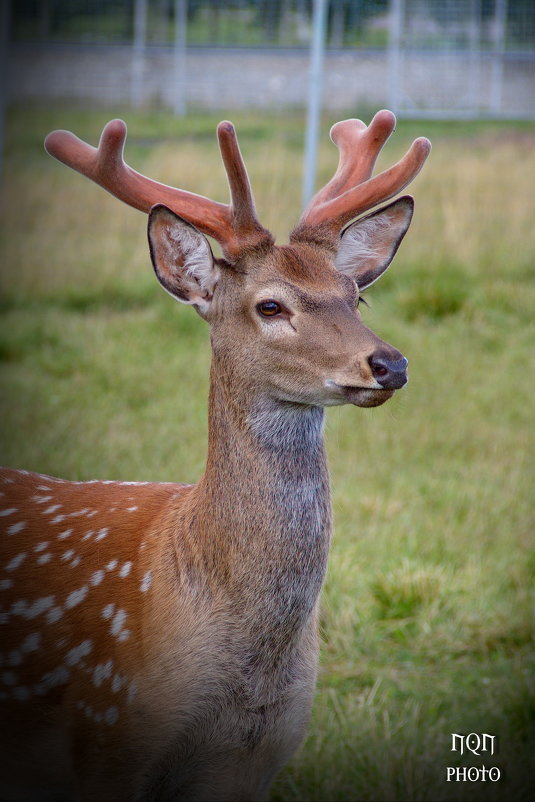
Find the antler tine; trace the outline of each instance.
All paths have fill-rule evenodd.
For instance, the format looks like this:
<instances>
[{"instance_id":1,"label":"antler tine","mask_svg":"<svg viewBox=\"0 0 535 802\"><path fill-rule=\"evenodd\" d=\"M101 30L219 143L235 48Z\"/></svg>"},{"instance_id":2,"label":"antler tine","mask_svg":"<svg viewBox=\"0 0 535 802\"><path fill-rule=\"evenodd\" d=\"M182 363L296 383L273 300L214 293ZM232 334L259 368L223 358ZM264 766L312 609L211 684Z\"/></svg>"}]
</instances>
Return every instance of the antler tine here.
<instances>
[{"instance_id":1,"label":"antler tine","mask_svg":"<svg viewBox=\"0 0 535 802\"><path fill-rule=\"evenodd\" d=\"M239 147L235 129L232 123L228 121L222 121L218 126L217 131L221 154L227 174L231 198L231 207L237 225L246 227L252 224L258 224L256 216L254 200L247 172Z\"/></svg>"},{"instance_id":2,"label":"antler tine","mask_svg":"<svg viewBox=\"0 0 535 802\"><path fill-rule=\"evenodd\" d=\"M48 135L45 141L46 151L68 166L87 176L119 199L145 213L155 204L164 204L203 232L217 240L221 245L225 256L231 261L235 260L245 247L250 247L252 228L248 226L246 232L241 232L240 224L246 199L250 198L250 208L254 218L254 206L249 188L249 195L241 194L234 187L239 185L239 179L243 174L248 188L248 181L243 162L233 178L229 177L234 207L237 198L244 198L243 204L239 204L240 214L236 215L233 208L188 191L169 186L151 179L135 171L124 162L123 153L127 131L126 124L117 118L108 123L103 129L98 148L94 148L68 131L55 131ZM257 238L263 229L257 222L255 229Z\"/></svg>"},{"instance_id":3,"label":"antler tine","mask_svg":"<svg viewBox=\"0 0 535 802\"><path fill-rule=\"evenodd\" d=\"M380 151L395 127L396 118L390 111L382 110L376 114L369 126L358 120L347 120L337 123L331 130L331 138L340 150L340 157L337 171L329 183L316 194L304 212L298 228L323 225L336 232L357 215L394 196L407 186L417 175L430 152L431 144L425 137L416 139L407 153L397 164L372 178L372 171Z\"/></svg>"},{"instance_id":4,"label":"antler tine","mask_svg":"<svg viewBox=\"0 0 535 802\"><path fill-rule=\"evenodd\" d=\"M396 126L396 119L393 113L383 109L375 115L369 126L359 119L350 119L339 122L332 126L330 133L331 139L340 151L338 168L335 174L325 187L318 192L309 204L308 209L340 195L347 190L370 178L377 158L383 146Z\"/></svg>"}]
</instances>

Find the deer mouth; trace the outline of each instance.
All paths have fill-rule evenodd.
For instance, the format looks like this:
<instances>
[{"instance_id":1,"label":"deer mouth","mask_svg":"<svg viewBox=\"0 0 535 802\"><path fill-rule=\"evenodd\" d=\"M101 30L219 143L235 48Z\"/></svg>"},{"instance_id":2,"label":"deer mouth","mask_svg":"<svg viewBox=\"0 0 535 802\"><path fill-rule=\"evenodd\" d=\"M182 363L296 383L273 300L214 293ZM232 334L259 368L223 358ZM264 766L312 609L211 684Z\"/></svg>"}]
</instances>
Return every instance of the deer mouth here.
<instances>
[{"instance_id":1,"label":"deer mouth","mask_svg":"<svg viewBox=\"0 0 535 802\"><path fill-rule=\"evenodd\" d=\"M329 379L326 384L329 388L335 390L339 403L350 403L356 406L363 407L372 407L379 406L391 398L395 391L394 389L374 388L339 384Z\"/></svg>"},{"instance_id":2,"label":"deer mouth","mask_svg":"<svg viewBox=\"0 0 535 802\"><path fill-rule=\"evenodd\" d=\"M360 407L375 407L381 405L391 398L395 391L393 390L367 388L348 386L341 386L347 402Z\"/></svg>"}]
</instances>

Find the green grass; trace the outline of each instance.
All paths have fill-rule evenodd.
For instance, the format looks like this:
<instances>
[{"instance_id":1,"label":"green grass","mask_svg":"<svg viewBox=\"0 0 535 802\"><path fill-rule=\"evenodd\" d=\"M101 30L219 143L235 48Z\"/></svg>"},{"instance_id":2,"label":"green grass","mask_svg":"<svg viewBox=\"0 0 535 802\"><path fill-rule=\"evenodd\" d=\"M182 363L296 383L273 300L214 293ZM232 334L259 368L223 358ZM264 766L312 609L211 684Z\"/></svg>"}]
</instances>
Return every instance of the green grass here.
<instances>
[{"instance_id":1,"label":"green grass","mask_svg":"<svg viewBox=\"0 0 535 802\"><path fill-rule=\"evenodd\" d=\"M533 428L535 215L532 182L535 166L535 129L526 124L401 122L381 164L397 159L414 134L427 134L435 144L429 164L412 187L417 201L415 221L388 274L368 294L367 324L410 357L410 385L387 405L374 410L343 408L328 411L327 439L332 477L335 533L323 600L321 674L309 734L301 751L279 777L272 793L273 802L528 800L531 796L535 715L533 624L535 545L533 537ZM202 472L206 441L206 399L210 353L206 326L191 310L176 304L156 286L148 259L144 218L43 154L41 140L52 127L68 127L94 142L106 115L81 110L15 110L9 119L1 236L1 451L4 463L72 478L195 480ZM161 113L127 114L132 140L126 154L135 167L158 178L225 201L226 184L214 137L216 115L193 114L183 121ZM299 207L302 130L301 115L269 117L234 114L254 186L261 219L282 238L296 219ZM451 734L475 731L499 735L500 753L461 760L451 750ZM505 777L497 783L445 783L447 765L499 765ZM327 180L337 161L325 132L320 157L320 180Z\"/></svg>"}]
</instances>

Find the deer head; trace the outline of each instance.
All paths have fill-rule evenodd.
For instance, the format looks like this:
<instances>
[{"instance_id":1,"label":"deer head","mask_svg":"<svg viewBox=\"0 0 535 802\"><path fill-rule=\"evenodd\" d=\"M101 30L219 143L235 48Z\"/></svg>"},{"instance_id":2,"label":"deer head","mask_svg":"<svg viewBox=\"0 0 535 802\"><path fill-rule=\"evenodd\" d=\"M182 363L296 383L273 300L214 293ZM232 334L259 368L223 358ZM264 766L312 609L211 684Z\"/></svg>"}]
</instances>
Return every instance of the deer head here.
<instances>
[{"instance_id":1,"label":"deer head","mask_svg":"<svg viewBox=\"0 0 535 802\"><path fill-rule=\"evenodd\" d=\"M339 167L330 182L312 199L286 245L276 246L270 233L258 222L251 188L232 123L222 122L218 127L218 139L230 189L230 204L224 205L195 194L160 184L132 170L122 159L127 126L120 120L111 121L104 130L97 150L65 131L52 132L44 143L49 153L91 178L126 203L149 213L148 235L152 262L159 283L176 299L192 306L211 325L214 356L221 375L228 376L233 389L293 404L324 406L351 403L361 406L378 406L406 383L407 360L364 325L359 312L359 294L377 280L388 267L411 222L414 203L407 195L351 223L353 219L400 192L419 172L431 147L425 138L417 139L403 158L394 166L372 178L376 158L396 124L392 112L378 111L369 126L354 118L335 124L330 133L340 152ZM216 258L205 235L213 237L222 246L223 258Z\"/></svg>"}]
</instances>

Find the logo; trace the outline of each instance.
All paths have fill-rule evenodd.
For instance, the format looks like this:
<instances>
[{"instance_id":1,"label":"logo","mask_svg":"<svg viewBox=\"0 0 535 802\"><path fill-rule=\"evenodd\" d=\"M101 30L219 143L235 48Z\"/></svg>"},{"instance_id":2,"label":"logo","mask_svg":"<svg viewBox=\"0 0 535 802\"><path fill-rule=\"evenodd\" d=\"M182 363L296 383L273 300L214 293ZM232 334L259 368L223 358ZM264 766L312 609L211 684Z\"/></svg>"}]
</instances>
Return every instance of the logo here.
<instances>
[{"instance_id":1,"label":"logo","mask_svg":"<svg viewBox=\"0 0 535 802\"><path fill-rule=\"evenodd\" d=\"M496 736L486 733L477 734L473 732L466 735L451 733L452 742L451 751L456 752L461 756L470 753L478 757L485 755L493 756L498 749ZM486 767L485 765L479 766L474 765L458 767L450 766L446 767L446 782L497 782L501 776L501 770L496 766Z\"/></svg>"}]
</instances>

